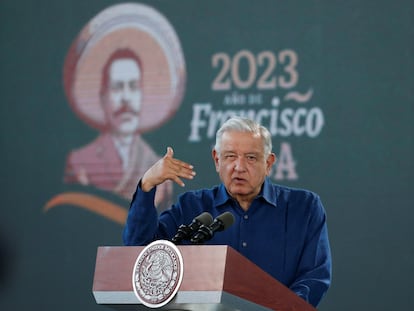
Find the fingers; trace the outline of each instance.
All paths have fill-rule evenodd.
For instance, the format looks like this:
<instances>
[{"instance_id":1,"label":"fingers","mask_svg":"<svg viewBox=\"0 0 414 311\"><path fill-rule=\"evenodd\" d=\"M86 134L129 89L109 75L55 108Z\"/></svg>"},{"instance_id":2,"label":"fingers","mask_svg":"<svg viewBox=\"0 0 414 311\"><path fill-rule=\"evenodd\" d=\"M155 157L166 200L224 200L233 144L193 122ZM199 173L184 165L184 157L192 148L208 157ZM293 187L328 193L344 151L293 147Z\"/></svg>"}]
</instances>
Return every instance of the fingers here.
<instances>
[{"instance_id":1,"label":"fingers","mask_svg":"<svg viewBox=\"0 0 414 311\"><path fill-rule=\"evenodd\" d=\"M186 186L185 185L181 178L183 178L187 179L192 180L196 174L196 172L192 170L188 171L181 171L179 174L175 175L174 179L173 179L176 183L182 187Z\"/></svg>"},{"instance_id":2,"label":"fingers","mask_svg":"<svg viewBox=\"0 0 414 311\"><path fill-rule=\"evenodd\" d=\"M192 180L196 174L197 173L193 170L193 166L185 162L176 159L172 159L174 160L170 163L168 170L170 174L169 179L173 180L174 181L179 185L183 187L185 186L185 185L181 178Z\"/></svg>"},{"instance_id":3,"label":"fingers","mask_svg":"<svg viewBox=\"0 0 414 311\"><path fill-rule=\"evenodd\" d=\"M143 177L141 181L141 186L144 191L149 191L154 187L168 180L172 180L183 188L185 185L182 179L193 179L196 174L193 169L193 165L177 159L173 158L174 152L171 147L167 147L167 151L163 158L156 162L151 168L147 170Z\"/></svg>"},{"instance_id":4,"label":"fingers","mask_svg":"<svg viewBox=\"0 0 414 311\"><path fill-rule=\"evenodd\" d=\"M166 169L168 177L167 178L174 181L180 186L184 187L185 185L181 178L189 179L193 179L196 174L193 169L193 165L177 159L173 158L174 153L172 147L167 147L167 151L164 157L164 162L167 169Z\"/></svg>"},{"instance_id":5,"label":"fingers","mask_svg":"<svg viewBox=\"0 0 414 311\"><path fill-rule=\"evenodd\" d=\"M171 147L167 147L167 151L165 155L166 157L170 157L173 158L174 152L172 148Z\"/></svg>"},{"instance_id":6,"label":"fingers","mask_svg":"<svg viewBox=\"0 0 414 311\"><path fill-rule=\"evenodd\" d=\"M177 173L183 170L189 172L193 171L193 165L175 158L173 158L174 152L172 148L171 147L167 147L167 151L164 157L164 162L166 162L168 167L177 172Z\"/></svg>"}]
</instances>

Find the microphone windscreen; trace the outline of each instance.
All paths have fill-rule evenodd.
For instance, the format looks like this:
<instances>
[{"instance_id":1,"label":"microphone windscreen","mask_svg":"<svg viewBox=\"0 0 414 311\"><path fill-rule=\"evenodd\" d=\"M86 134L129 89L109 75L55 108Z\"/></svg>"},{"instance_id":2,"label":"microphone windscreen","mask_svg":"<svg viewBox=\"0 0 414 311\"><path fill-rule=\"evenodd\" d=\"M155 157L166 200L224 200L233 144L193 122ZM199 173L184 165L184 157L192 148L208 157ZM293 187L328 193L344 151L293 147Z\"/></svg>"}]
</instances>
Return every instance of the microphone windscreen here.
<instances>
[{"instance_id":1,"label":"microphone windscreen","mask_svg":"<svg viewBox=\"0 0 414 311\"><path fill-rule=\"evenodd\" d=\"M226 229L234 223L234 217L232 213L230 212L224 212L224 213L218 216L217 219L221 221L223 225L223 229L221 230L225 230Z\"/></svg>"},{"instance_id":2,"label":"microphone windscreen","mask_svg":"<svg viewBox=\"0 0 414 311\"><path fill-rule=\"evenodd\" d=\"M197 220L202 224L208 226L213 222L213 218L211 214L207 212L205 212L194 218Z\"/></svg>"}]
</instances>

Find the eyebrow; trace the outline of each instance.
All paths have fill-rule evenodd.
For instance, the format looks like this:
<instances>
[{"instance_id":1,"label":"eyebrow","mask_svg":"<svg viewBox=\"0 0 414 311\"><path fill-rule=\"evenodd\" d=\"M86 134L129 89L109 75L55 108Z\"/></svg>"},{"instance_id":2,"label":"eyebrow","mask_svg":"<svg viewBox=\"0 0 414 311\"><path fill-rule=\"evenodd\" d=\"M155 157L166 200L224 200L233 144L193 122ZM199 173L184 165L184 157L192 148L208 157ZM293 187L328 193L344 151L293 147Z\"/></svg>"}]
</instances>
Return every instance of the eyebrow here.
<instances>
[{"instance_id":1,"label":"eyebrow","mask_svg":"<svg viewBox=\"0 0 414 311\"><path fill-rule=\"evenodd\" d=\"M256 152L252 151L253 152L246 152L241 155L258 155L262 154L260 152ZM237 152L233 151L222 151L221 154L238 154Z\"/></svg>"}]
</instances>

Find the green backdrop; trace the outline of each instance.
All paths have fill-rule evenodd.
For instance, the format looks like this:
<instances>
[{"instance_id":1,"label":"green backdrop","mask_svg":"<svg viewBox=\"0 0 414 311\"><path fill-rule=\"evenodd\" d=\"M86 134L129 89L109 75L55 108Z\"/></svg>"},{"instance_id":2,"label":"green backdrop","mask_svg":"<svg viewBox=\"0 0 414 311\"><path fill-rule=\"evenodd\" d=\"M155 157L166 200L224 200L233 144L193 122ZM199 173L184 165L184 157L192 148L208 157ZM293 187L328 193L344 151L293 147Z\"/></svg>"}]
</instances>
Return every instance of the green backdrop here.
<instances>
[{"instance_id":1,"label":"green backdrop","mask_svg":"<svg viewBox=\"0 0 414 311\"><path fill-rule=\"evenodd\" d=\"M302 1L156 0L143 1L165 16L175 30L182 48L186 69L186 83L182 101L173 117L156 129L143 133L143 137L158 155L164 154L167 145L172 145L178 158L191 162L196 168L197 178L187 184L185 190L211 186L218 181L211 158L212 132L220 115L234 112L261 115L264 125L274 127L274 151L280 158L272 177L275 182L310 189L320 194L326 208L333 258L333 283L319 310L411 310L414 306L414 299L411 292L414 273L414 207L411 195L414 177L413 163L414 71L414 2L408 0L330 1ZM0 4L0 124L1 168L0 265L1 269L0 306L1 310L103 310L93 301L92 286L96 250L99 245L122 245L121 237L122 225L91 211L68 204L61 204L48 211L44 210L46 203L60 193L87 192L128 209L128 201L110 192L84 186L66 184L62 179L68 153L94 139L99 133L79 119L70 106L63 87L63 69L65 58L73 41L86 24L101 11L120 2L107 0L71 1L20 1L2 0ZM274 76L276 84L265 85L258 83L268 68L270 73L264 81L271 82ZM223 90L213 86L230 80L230 86ZM175 186L174 196L184 190ZM270 67L272 57L277 66ZM297 94L302 100L290 99ZM223 67L227 60L230 69ZM296 56L297 64L291 65Z\"/></svg>"}]
</instances>

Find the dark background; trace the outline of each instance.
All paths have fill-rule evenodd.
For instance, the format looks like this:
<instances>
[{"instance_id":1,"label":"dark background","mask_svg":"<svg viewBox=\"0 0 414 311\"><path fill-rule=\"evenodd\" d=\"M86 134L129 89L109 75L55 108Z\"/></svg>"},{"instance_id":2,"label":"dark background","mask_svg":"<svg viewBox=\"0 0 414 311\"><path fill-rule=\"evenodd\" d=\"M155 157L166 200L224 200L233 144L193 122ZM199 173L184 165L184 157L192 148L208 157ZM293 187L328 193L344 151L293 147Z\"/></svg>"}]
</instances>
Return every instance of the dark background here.
<instances>
[{"instance_id":1,"label":"dark background","mask_svg":"<svg viewBox=\"0 0 414 311\"><path fill-rule=\"evenodd\" d=\"M203 101L220 102L224 95L211 91L210 84L216 73L211 66L211 55L222 50L232 55L243 48L255 53L268 49L276 51L288 48L296 51L300 59L300 89L314 88L312 105L322 108L325 118L325 126L318 138L274 137L275 153L281 142L286 141L292 145L299 176L298 180L281 180L283 184L311 189L320 194L326 208L333 258L333 283L319 310L413 310L412 279L414 275L414 217L412 191L414 176L413 164L414 48L414 2L406 0L334 1L221 1L160 0L144 1L165 15L175 29L181 41L187 68L187 83L184 99L175 117L153 132L145 134L145 138L158 154L164 154L166 145L173 144L177 157L194 163L199 177L187 185L187 189L209 186L218 181L210 156L211 139L198 143L187 142L193 103ZM23 1L1 0L0 5L0 164L1 213L0 220L0 309L5 310L104 310L103 306L96 305L92 293L92 287L96 248L101 245L121 245L122 226L90 212L69 206L63 206L46 213L42 209L48 200L58 193L76 189L63 183L63 172L66 156L69 151L93 139L98 133L77 118L69 106L63 90L62 73L64 60L71 43L88 21L106 7L121 2L97 0L79 1Z\"/></svg>"}]
</instances>

